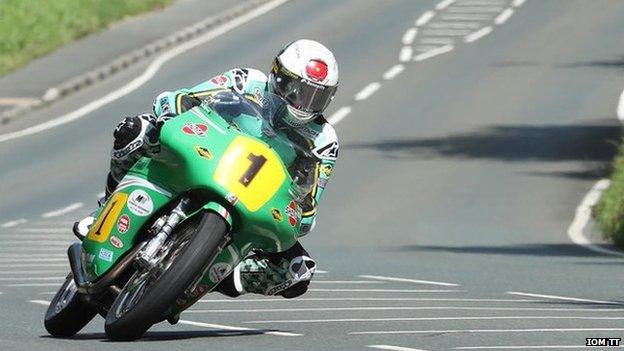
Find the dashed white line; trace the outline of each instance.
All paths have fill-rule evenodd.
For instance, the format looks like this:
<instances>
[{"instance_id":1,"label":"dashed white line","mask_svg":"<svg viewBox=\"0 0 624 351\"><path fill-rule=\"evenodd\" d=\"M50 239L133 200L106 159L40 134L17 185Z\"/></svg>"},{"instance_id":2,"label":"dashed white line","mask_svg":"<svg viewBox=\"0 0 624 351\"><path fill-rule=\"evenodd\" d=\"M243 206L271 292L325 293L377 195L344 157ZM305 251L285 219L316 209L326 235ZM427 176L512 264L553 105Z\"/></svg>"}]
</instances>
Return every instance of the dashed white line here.
<instances>
[{"instance_id":1,"label":"dashed white line","mask_svg":"<svg viewBox=\"0 0 624 351\"><path fill-rule=\"evenodd\" d=\"M428 22L435 16L435 12L430 10L424 13L415 21L415 25L418 26L422 26L426 24Z\"/></svg>"},{"instance_id":2,"label":"dashed white line","mask_svg":"<svg viewBox=\"0 0 624 351\"><path fill-rule=\"evenodd\" d=\"M458 290L438 290L416 289L316 289L312 288L307 291L324 292L373 292L378 293L376 292L383 293L442 293L461 292Z\"/></svg>"},{"instance_id":3,"label":"dashed white line","mask_svg":"<svg viewBox=\"0 0 624 351\"><path fill-rule=\"evenodd\" d=\"M496 13L500 12L503 8L498 6L484 6L478 7L474 6L476 7L453 7L448 9L449 12L454 13L479 13L477 14L486 13Z\"/></svg>"},{"instance_id":4,"label":"dashed white line","mask_svg":"<svg viewBox=\"0 0 624 351\"><path fill-rule=\"evenodd\" d=\"M387 318L353 318L331 319L311 319L289 320L268 320L244 321L245 324L256 324L299 323L303 324L308 323L354 323L363 322L367 323L374 322L396 322L423 321L452 321L475 320L557 320L624 320L624 317L570 316L467 316L463 317L409 317Z\"/></svg>"},{"instance_id":5,"label":"dashed white line","mask_svg":"<svg viewBox=\"0 0 624 351\"><path fill-rule=\"evenodd\" d=\"M381 350L396 351L428 351L426 350L413 348L403 347L388 345L367 345L367 347Z\"/></svg>"},{"instance_id":6,"label":"dashed white line","mask_svg":"<svg viewBox=\"0 0 624 351\"><path fill-rule=\"evenodd\" d=\"M404 66L403 64L396 64L388 70L383 74L383 79L388 80L390 80L394 78L403 71L405 67Z\"/></svg>"},{"instance_id":7,"label":"dashed white line","mask_svg":"<svg viewBox=\"0 0 624 351\"><path fill-rule=\"evenodd\" d=\"M412 56L412 50L411 46L403 46L400 51L399 58L400 61L402 62L406 62L410 60Z\"/></svg>"},{"instance_id":8,"label":"dashed white line","mask_svg":"<svg viewBox=\"0 0 624 351\"><path fill-rule=\"evenodd\" d=\"M532 293L514 292L507 292L507 294L529 297L534 297L547 299L551 299L569 301L586 302L600 304L620 305L624 305L624 303L613 301L596 300L571 297L552 295L536 294Z\"/></svg>"},{"instance_id":9,"label":"dashed white line","mask_svg":"<svg viewBox=\"0 0 624 351\"><path fill-rule=\"evenodd\" d=\"M620 121L624 122L624 90L623 90L620 96L617 109L617 116Z\"/></svg>"},{"instance_id":10,"label":"dashed white line","mask_svg":"<svg viewBox=\"0 0 624 351\"><path fill-rule=\"evenodd\" d=\"M443 20L461 20L476 21L489 20L491 17L487 15L479 14L442 14L440 18Z\"/></svg>"},{"instance_id":11,"label":"dashed white line","mask_svg":"<svg viewBox=\"0 0 624 351\"><path fill-rule=\"evenodd\" d=\"M359 275L359 277L367 279L373 279L385 281L400 282L414 283L421 284L433 285L442 286L460 286L459 284L443 282L424 280L411 279L395 277L380 276L372 275Z\"/></svg>"},{"instance_id":12,"label":"dashed white line","mask_svg":"<svg viewBox=\"0 0 624 351\"><path fill-rule=\"evenodd\" d=\"M36 304L47 306L49 306L50 302L45 300L29 300L29 302Z\"/></svg>"},{"instance_id":13,"label":"dashed white line","mask_svg":"<svg viewBox=\"0 0 624 351\"><path fill-rule=\"evenodd\" d=\"M575 211L575 216L567 231L568 236L572 242L592 251L598 252L621 257L624 257L624 253L614 250L593 244L583 233L587 224L591 218L592 207L597 203L601 196L603 191L607 189L610 184L610 180L606 179L601 179L593 185L589 192L585 196Z\"/></svg>"},{"instance_id":14,"label":"dashed white line","mask_svg":"<svg viewBox=\"0 0 624 351\"><path fill-rule=\"evenodd\" d=\"M340 281L320 280L316 280L312 281L312 284L361 284L382 284L382 282L376 281L364 280L366 281L356 281L354 280L350 281L348 280L344 281Z\"/></svg>"},{"instance_id":15,"label":"dashed white line","mask_svg":"<svg viewBox=\"0 0 624 351\"><path fill-rule=\"evenodd\" d=\"M328 122L332 124L333 125L340 123L352 110L353 109L349 106L343 106L328 118Z\"/></svg>"},{"instance_id":16,"label":"dashed white line","mask_svg":"<svg viewBox=\"0 0 624 351\"><path fill-rule=\"evenodd\" d=\"M60 209L44 213L42 216L44 218L49 218L56 217L69 213L78 209L82 207L84 203L78 202L77 203L73 203L67 206Z\"/></svg>"},{"instance_id":17,"label":"dashed white line","mask_svg":"<svg viewBox=\"0 0 624 351\"><path fill-rule=\"evenodd\" d=\"M295 303L307 301L311 302L326 301L395 301L404 302L404 301L443 302L506 302L504 303L513 302L523 303L528 302L538 302L541 300L531 299L486 299L464 298L377 298L355 297L346 297L342 298L331 297L329 298L302 298L292 299L270 298L242 299L219 299L199 300L199 302L220 303L239 303L262 302L266 302L287 303L291 302Z\"/></svg>"},{"instance_id":18,"label":"dashed white line","mask_svg":"<svg viewBox=\"0 0 624 351\"><path fill-rule=\"evenodd\" d=\"M454 0L443 0L437 4L435 8L437 9L435 10L442 10L446 8L450 5L454 3L456 1Z\"/></svg>"},{"instance_id":19,"label":"dashed white line","mask_svg":"<svg viewBox=\"0 0 624 351\"><path fill-rule=\"evenodd\" d=\"M420 42L420 43L425 44L439 44L434 47L431 48L433 49L437 48L441 45L451 44L454 43L454 39L449 37L429 37L427 38L423 38Z\"/></svg>"},{"instance_id":20,"label":"dashed white line","mask_svg":"<svg viewBox=\"0 0 624 351\"><path fill-rule=\"evenodd\" d=\"M465 29L475 29L479 27L481 23L473 22L464 22L444 21L441 21L437 22L433 22L428 25L428 28L444 28Z\"/></svg>"},{"instance_id":21,"label":"dashed white line","mask_svg":"<svg viewBox=\"0 0 624 351\"><path fill-rule=\"evenodd\" d=\"M464 42L469 43L475 42L476 40L480 39L485 36L492 32L493 28L491 26L487 26L485 27L480 29L472 33L465 36L464 38Z\"/></svg>"},{"instance_id":22,"label":"dashed white line","mask_svg":"<svg viewBox=\"0 0 624 351\"><path fill-rule=\"evenodd\" d=\"M476 329L446 330L406 330L384 331L375 331L353 332L347 333L350 335L386 335L409 334L415 334L462 333L530 333L553 332L587 332L610 331L624 331L624 328L532 328L530 329Z\"/></svg>"},{"instance_id":23,"label":"dashed white line","mask_svg":"<svg viewBox=\"0 0 624 351\"><path fill-rule=\"evenodd\" d=\"M15 220L3 223L4 224L0 225L1 228L9 228L17 226L28 222L26 219L22 218L22 219Z\"/></svg>"},{"instance_id":24,"label":"dashed white line","mask_svg":"<svg viewBox=\"0 0 624 351\"><path fill-rule=\"evenodd\" d=\"M585 345L524 345L522 346L483 346L461 347L456 347L452 349L457 350L470 350L493 349L498 349L502 350L511 349L536 349L540 350L545 349L576 349L580 348L585 349L589 348Z\"/></svg>"},{"instance_id":25,"label":"dashed white line","mask_svg":"<svg viewBox=\"0 0 624 351\"><path fill-rule=\"evenodd\" d=\"M414 61L421 61L443 54L452 51L454 47L453 46L453 45L448 44L450 45L445 45L435 49L430 50L421 54L417 55L414 57Z\"/></svg>"},{"instance_id":26,"label":"dashed white line","mask_svg":"<svg viewBox=\"0 0 624 351\"><path fill-rule=\"evenodd\" d=\"M381 86L382 85L378 82L374 82L370 83L366 86L359 92L354 97L356 101L362 101L368 98L374 94Z\"/></svg>"},{"instance_id":27,"label":"dashed white line","mask_svg":"<svg viewBox=\"0 0 624 351\"><path fill-rule=\"evenodd\" d=\"M264 334L278 336L302 336L302 334L291 333L287 332L265 331L257 329L241 327L236 327L224 325L198 322L186 320L180 320L179 323L189 325L201 327L218 329L234 331L245 331L258 332Z\"/></svg>"},{"instance_id":28,"label":"dashed white line","mask_svg":"<svg viewBox=\"0 0 624 351\"><path fill-rule=\"evenodd\" d=\"M501 25L503 24L513 15L514 11L512 8L507 8L502 12L495 18L494 23L497 25Z\"/></svg>"},{"instance_id":29,"label":"dashed white line","mask_svg":"<svg viewBox=\"0 0 624 351\"><path fill-rule=\"evenodd\" d=\"M527 0L513 0L512 5L512 6L517 7L518 7L522 6L525 2Z\"/></svg>"},{"instance_id":30,"label":"dashed white line","mask_svg":"<svg viewBox=\"0 0 624 351\"><path fill-rule=\"evenodd\" d=\"M417 34L417 29L415 28L409 28L405 33L402 38L402 43L405 45L411 45L413 42Z\"/></svg>"},{"instance_id":31,"label":"dashed white line","mask_svg":"<svg viewBox=\"0 0 624 351\"><path fill-rule=\"evenodd\" d=\"M472 32L471 30L465 29L428 29L423 32L424 35L431 36L444 36L448 37L457 36L463 36Z\"/></svg>"}]
</instances>

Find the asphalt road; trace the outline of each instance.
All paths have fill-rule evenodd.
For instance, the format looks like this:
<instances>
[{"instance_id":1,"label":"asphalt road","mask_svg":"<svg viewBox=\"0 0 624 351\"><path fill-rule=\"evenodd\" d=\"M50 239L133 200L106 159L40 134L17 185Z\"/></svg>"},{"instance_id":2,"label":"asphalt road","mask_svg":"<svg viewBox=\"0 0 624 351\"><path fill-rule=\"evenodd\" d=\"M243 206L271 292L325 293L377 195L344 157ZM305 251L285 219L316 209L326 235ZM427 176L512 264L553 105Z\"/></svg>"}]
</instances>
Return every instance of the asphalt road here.
<instances>
[{"instance_id":1,"label":"asphalt road","mask_svg":"<svg viewBox=\"0 0 624 351\"><path fill-rule=\"evenodd\" d=\"M53 129L0 144L0 295L0 344L4 350L110 350L206 350L346 350L381 349L389 350L518 349L572 346L584 348L586 337L621 337L624 330L621 260L573 245L566 234L578 204L597 179L603 176L621 132L614 113L621 86L624 2L613 0L588 1L576 0L512 0L402 1L296 1L290 2L170 61L144 86L81 119ZM93 321L76 339L62 340L47 337L42 322L45 305L66 270L63 250L72 239L69 229L73 219L88 213L104 184L112 129L121 116L147 111L155 94L164 89L189 86L233 66L268 68L273 53L285 43L299 37L315 38L335 50L341 66L341 86L331 111L347 106L352 109L337 125L342 147L339 163L321 208L317 229L302 241L323 269L304 298L288 300L247 296L232 301L212 293L181 317L187 324L155 326L141 342L109 344L104 338L102 320ZM14 123L14 129L69 112L122 86L146 68L146 63ZM404 69L390 80L382 75L398 64ZM404 35L419 20L417 36ZM513 9L512 17L500 18L505 9ZM6 223L20 219L27 221L11 226Z\"/></svg>"}]
</instances>

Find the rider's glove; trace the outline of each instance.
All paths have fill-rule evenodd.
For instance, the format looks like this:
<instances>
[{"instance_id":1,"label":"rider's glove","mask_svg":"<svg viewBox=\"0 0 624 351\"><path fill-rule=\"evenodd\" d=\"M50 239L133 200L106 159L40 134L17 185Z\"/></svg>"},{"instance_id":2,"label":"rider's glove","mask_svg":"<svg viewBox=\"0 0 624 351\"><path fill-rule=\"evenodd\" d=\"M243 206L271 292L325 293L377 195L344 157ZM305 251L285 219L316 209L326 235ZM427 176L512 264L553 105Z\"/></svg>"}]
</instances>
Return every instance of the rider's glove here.
<instances>
[{"instance_id":1,"label":"rider's glove","mask_svg":"<svg viewBox=\"0 0 624 351\"><path fill-rule=\"evenodd\" d=\"M113 133L114 141L114 145L111 154L112 159L118 161L125 161L136 156L138 150L145 150L148 154L158 152L158 139L159 135L158 130L155 125L155 117L151 115L139 115L141 116L127 117L119 123Z\"/></svg>"}]
</instances>

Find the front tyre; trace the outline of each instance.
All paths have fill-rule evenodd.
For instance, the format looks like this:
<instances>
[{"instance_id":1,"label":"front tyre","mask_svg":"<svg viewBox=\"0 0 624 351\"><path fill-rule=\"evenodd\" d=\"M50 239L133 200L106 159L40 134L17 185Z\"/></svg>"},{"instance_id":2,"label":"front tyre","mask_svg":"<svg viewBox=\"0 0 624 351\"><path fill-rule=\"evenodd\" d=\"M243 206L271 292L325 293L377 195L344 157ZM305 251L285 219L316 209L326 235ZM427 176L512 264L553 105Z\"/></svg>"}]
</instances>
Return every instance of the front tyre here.
<instances>
[{"instance_id":1,"label":"front tyre","mask_svg":"<svg viewBox=\"0 0 624 351\"><path fill-rule=\"evenodd\" d=\"M176 242L160 263L161 268L156 274L152 271L137 270L125 286L111 307L106 317L105 328L107 336L112 339L125 340L132 340L140 338L153 324L162 320L165 312L175 301L202 273L205 268L209 266L227 242L227 227L225 221L218 215L212 212L206 212L201 216L196 216L182 223L170 238Z\"/></svg>"},{"instance_id":2,"label":"front tyre","mask_svg":"<svg viewBox=\"0 0 624 351\"><path fill-rule=\"evenodd\" d=\"M45 327L49 334L55 337L70 337L74 335L93 319L96 314L96 312L82 300L82 297L77 290L71 273L53 298L46 312L44 322Z\"/></svg>"}]
</instances>

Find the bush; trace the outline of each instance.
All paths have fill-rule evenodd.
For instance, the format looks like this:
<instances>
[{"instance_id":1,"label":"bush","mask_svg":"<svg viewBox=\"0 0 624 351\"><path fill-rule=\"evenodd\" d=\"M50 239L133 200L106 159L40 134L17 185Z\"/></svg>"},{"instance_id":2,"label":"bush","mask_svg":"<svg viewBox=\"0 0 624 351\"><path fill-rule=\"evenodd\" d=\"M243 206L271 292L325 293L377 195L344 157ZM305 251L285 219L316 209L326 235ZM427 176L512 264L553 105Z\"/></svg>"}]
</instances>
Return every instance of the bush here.
<instances>
[{"instance_id":1,"label":"bush","mask_svg":"<svg viewBox=\"0 0 624 351\"><path fill-rule=\"evenodd\" d=\"M620 145L618 156L617 156L614 162L614 169L611 178L611 184L604 192L601 198L593 210L593 213L598 225L605 237L619 247L624 249L624 143Z\"/></svg>"}]
</instances>

